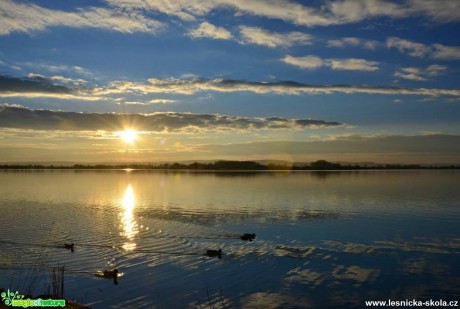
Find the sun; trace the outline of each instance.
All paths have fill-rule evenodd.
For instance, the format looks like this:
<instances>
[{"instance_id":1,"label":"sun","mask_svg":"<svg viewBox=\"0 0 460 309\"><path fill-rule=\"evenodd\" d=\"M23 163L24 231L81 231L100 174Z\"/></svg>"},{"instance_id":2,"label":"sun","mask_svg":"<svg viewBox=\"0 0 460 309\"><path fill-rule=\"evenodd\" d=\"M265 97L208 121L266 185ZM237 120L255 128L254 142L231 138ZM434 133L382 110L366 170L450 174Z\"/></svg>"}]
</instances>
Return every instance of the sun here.
<instances>
[{"instance_id":1,"label":"sun","mask_svg":"<svg viewBox=\"0 0 460 309\"><path fill-rule=\"evenodd\" d=\"M133 143L137 138L137 131L132 129L127 129L119 132L119 135L122 140L127 143Z\"/></svg>"}]
</instances>

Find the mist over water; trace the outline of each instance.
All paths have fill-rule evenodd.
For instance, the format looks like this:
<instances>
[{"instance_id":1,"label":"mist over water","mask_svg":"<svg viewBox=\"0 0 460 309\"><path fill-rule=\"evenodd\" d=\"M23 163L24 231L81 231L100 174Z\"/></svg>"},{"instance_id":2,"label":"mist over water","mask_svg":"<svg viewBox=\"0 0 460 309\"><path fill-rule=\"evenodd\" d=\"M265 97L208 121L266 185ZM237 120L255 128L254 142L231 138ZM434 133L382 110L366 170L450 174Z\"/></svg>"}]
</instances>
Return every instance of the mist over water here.
<instances>
[{"instance_id":1,"label":"mist over water","mask_svg":"<svg viewBox=\"0 0 460 309\"><path fill-rule=\"evenodd\" d=\"M460 297L460 234L458 228L460 221L460 171L267 172L219 173L196 173L149 171L61 171L0 171L0 287L41 295L49 284L48 269L60 265L65 267L65 296L97 308L185 308L190 307L243 308L364 307L364 300L444 299L457 301ZM96 276L97 271L115 268L122 273L117 286L110 280ZM222 259L205 256L207 250L223 250ZM243 233L257 233L255 241L244 241L239 238ZM64 243L75 243L75 253L63 248ZM41 274L37 283L30 285L34 272Z\"/></svg>"}]
</instances>

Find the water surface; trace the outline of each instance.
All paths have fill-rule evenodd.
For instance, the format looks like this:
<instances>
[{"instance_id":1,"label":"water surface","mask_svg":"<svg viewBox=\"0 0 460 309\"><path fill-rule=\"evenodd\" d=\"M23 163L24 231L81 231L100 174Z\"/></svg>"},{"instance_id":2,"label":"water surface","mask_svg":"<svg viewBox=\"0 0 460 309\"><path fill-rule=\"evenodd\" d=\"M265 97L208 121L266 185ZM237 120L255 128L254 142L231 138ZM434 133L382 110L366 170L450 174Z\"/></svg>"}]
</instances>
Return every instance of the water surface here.
<instances>
[{"instance_id":1,"label":"water surface","mask_svg":"<svg viewBox=\"0 0 460 309\"><path fill-rule=\"evenodd\" d=\"M0 287L41 295L49 284L48 270L58 265L65 265L65 298L78 300L95 308L197 308L202 307L253 308L364 307L364 300L442 299L447 300L460 300L460 234L458 228L460 221L460 173L456 171L265 172L261 173L245 172L198 173L149 171L4 171L0 172ZM99 270L118 268L123 274L118 285L94 275ZM257 233L257 239L252 242L243 241L238 237L244 233ZM203 255L209 250L223 249L222 259ZM75 252L62 248L64 243L75 243Z\"/></svg>"}]
</instances>

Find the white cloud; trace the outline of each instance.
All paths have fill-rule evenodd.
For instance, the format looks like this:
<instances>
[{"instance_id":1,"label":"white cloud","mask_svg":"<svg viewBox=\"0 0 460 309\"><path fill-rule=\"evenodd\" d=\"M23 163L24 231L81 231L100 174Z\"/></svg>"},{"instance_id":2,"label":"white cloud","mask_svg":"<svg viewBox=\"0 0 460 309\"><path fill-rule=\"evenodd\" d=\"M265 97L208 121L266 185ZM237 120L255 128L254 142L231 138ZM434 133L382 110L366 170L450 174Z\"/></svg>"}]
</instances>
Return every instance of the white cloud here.
<instances>
[{"instance_id":1,"label":"white cloud","mask_svg":"<svg viewBox=\"0 0 460 309\"><path fill-rule=\"evenodd\" d=\"M397 77L409 80L418 81L425 81L429 80L429 77L433 77L438 76L444 74L448 67L445 66L433 64L424 69L416 67L409 67L400 69L400 71L396 71L394 74L395 77Z\"/></svg>"},{"instance_id":2,"label":"white cloud","mask_svg":"<svg viewBox=\"0 0 460 309\"><path fill-rule=\"evenodd\" d=\"M440 44L434 44L433 47L434 47L434 51L432 55L432 57L436 59L451 60L459 60L460 58L460 47L454 46L447 46Z\"/></svg>"},{"instance_id":3,"label":"white cloud","mask_svg":"<svg viewBox=\"0 0 460 309\"><path fill-rule=\"evenodd\" d=\"M430 56L431 58L445 60L460 60L460 47L456 46L448 46L440 44L427 45L395 37L389 37L386 42L387 48L397 48L400 52L408 54L415 57L423 57Z\"/></svg>"},{"instance_id":4,"label":"white cloud","mask_svg":"<svg viewBox=\"0 0 460 309\"><path fill-rule=\"evenodd\" d=\"M406 73L415 74L419 74L421 73L421 69L416 67L408 67L406 68L402 68L401 70Z\"/></svg>"},{"instance_id":5,"label":"white cloud","mask_svg":"<svg viewBox=\"0 0 460 309\"><path fill-rule=\"evenodd\" d=\"M460 16L459 2L455 0L445 0L441 6L436 0L409 0L397 2L384 0L345 0L329 1L321 6L314 7L287 0L195 0L158 1L154 0L106 0L110 5L130 10L139 10L156 11L190 21L208 14L213 10L220 9L231 9L238 12L274 19L278 19L298 25L309 26L326 26L359 22L365 19L381 17L402 18L413 16L424 16L431 20L442 23L459 20Z\"/></svg>"},{"instance_id":6,"label":"white cloud","mask_svg":"<svg viewBox=\"0 0 460 309\"><path fill-rule=\"evenodd\" d=\"M323 61L321 58L314 56L295 57L288 55L281 59L281 60L286 63L292 65L305 69L315 69L320 67L324 65Z\"/></svg>"},{"instance_id":7,"label":"white cloud","mask_svg":"<svg viewBox=\"0 0 460 309\"><path fill-rule=\"evenodd\" d=\"M67 65L60 65L38 62L27 62L20 64L23 65L23 66L37 70L44 70L55 74L59 72L63 72L67 73L72 72L76 74L85 76L89 77L93 77L93 73L83 67L74 65L75 66Z\"/></svg>"},{"instance_id":8,"label":"white cloud","mask_svg":"<svg viewBox=\"0 0 460 309\"><path fill-rule=\"evenodd\" d=\"M112 83L106 88L100 88L92 90L94 95L116 94L133 94L138 93L142 94L157 93L173 93L187 95L191 95L201 91L230 92L251 92L259 94L278 94L289 95L312 94L331 94L336 93L351 94L360 93L371 94L392 95L396 94L405 95L436 96L447 96L460 97L460 90L454 89L407 88L368 86L346 85L310 85L292 82L253 82L233 80L211 79L198 79L194 80L172 79L162 79L150 78L147 83L138 83L121 81Z\"/></svg>"},{"instance_id":9,"label":"white cloud","mask_svg":"<svg viewBox=\"0 0 460 309\"><path fill-rule=\"evenodd\" d=\"M91 7L81 8L74 12L47 9L33 4L21 3L17 3L10 0L2 0L0 3L0 11L2 11L2 17L0 20L0 35L6 35L15 32L22 32L31 33L37 31L43 31L51 27L61 26L79 28L96 28L127 33L140 32L156 32L161 26L160 22L147 18L139 12L129 12L116 9L108 9L96 7Z\"/></svg>"},{"instance_id":10,"label":"white cloud","mask_svg":"<svg viewBox=\"0 0 460 309\"><path fill-rule=\"evenodd\" d=\"M441 0L443 1L435 0L410 0L408 3L413 10L427 16L434 21L442 23L455 22L460 20L460 2L457 0Z\"/></svg>"},{"instance_id":11,"label":"white cloud","mask_svg":"<svg viewBox=\"0 0 460 309\"><path fill-rule=\"evenodd\" d=\"M51 98L65 100L78 100L93 101L97 101L104 100L104 98L99 96L93 96L85 94L80 95L76 94L66 94L54 93L32 92L24 92L4 91L0 91L0 98L11 98L18 97L34 99L37 98Z\"/></svg>"},{"instance_id":12,"label":"white cloud","mask_svg":"<svg viewBox=\"0 0 460 309\"><path fill-rule=\"evenodd\" d=\"M380 44L378 41L372 40L364 40L359 38L353 37L344 37L344 38L332 40L328 40L327 43L327 47L345 48L348 47L361 47L367 49L373 50L377 48Z\"/></svg>"},{"instance_id":13,"label":"white cloud","mask_svg":"<svg viewBox=\"0 0 460 309\"><path fill-rule=\"evenodd\" d=\"M362 59L355 59L351 58L353 59L329 59L327 62L330 67L334 70L349 70L370 71L374 71L379 69L378 66L379 63L374 61L370 61Z\"/></svg>"},{"instance_id":14,"label":"white cloud","mask_svg":"<svg viewBox=\"0 0 460 309\"><path fill-rule=\"evenodd\" d=\"M390 37L386 40L386 44L387 48L395 48L399 50L399 51L403 53L407 53L412 56L417 57L423 57L428 55L431 53L431 49L429 46L419 43L413 42L408 40L402 39L395 37Z\"/></svg>"},{"instance_id":15,"label":"white cloud","mask_svg":"<svg viewBox=\"0 0 460 309\"><path fill-rule=\"evenodd\" d=\"M143 100L142 102L138 101L125 101L124 104L129 105L139 105L144 106L158 104L166 104L178 102L176 100L164 99L151 99L151 100L144 102ZM121 103L116 103L119 104ZM117 101L116 99L115 101Z\"/></svg>"},{"instance_id":16,"label":"white cloud","mask_svg":"<svg viewBox=\"0 0 460 309\"><path fill-rule=\"evenodd\" d=\"M372 40L367 40L363 42L363 48L365 48L370 50L374 50L381 44L378 41Z\"/></svg>"},{"instance_id":17,"label":"white cloud","mask_svg":"<svg viewBox=\"0 0 460 309\"><path fill-rule=\"evenodd\" d=\"M328 3L328 8L335 18L339 20L342 23L356 22L367 18L380 16L384 16L396 18L407 17L410 13L410 11L402 5L388 1L374 0L344 0L340 1L332 1Z\"/></svg>"},{"instance_id":18,"label":"white cloud","mask_svg":"<svg viewBox=\"0 0 460 309\"><path fill-rule=\"evenodd\" d=\"M204 38L202 37L217 39L228 40L232 38L232 34L227 30L221 27L217 27L207 22L202 22L199 27L189 32L189 36L193 38Z\"/></svg>"},{"instance_id":19,"label":"white cloud","mask_svg":"<svg viewBox=\"0 0 460 309\"><path fill-rule=\"evenodd\" d=\"M441 23L454 22L460 20L460 5L458 0L443 0L441 6L437 0L409 0L397 2L385 0L341 0L329 1L321 6L309 6L287 0L178 0L172 1L160 0L106 0L110 8L100 7L84 7L71 11L52 10L37 5L26 3L17 3L10 0L1 0L0 7L3 16L0 20L0 35L6 35L12 32L24 32L29 33L59 26L82 28L96 28L127 33L140 32L146 32L155 33L163 24L144 14L154 11L177 17L183 20L192 21L203 17L217 9L229 9L241 13L281 20L297 25L308 26L327 26L359 22L366 19L379 17L402 18L416 16L423 16L430 20ZM221 33L221 38L229 35ZM373 42L367 45L372 46Z\"/></svg>"},{"instance_id":20,"label":"white cloud","mask_svg":"<svg viewBox=\"0 0 460 309\"><path fill-rule=\"evenodd\" d=\"M59 85L48 79L23 79L6 76L0 76L0 97L48 97L64 99L99 100L125 101L124 99L109 97L115 95L125 96L129 95L138 96L161 93L170 94L192 95L201 92L219 92L223 93L240 92L250 92L258 94L273 94L290 95L313 94L331 94L335 93L352 94L356 93L390 95L394 94L407 95L460 97L460 90L456 89L405 88L352 85L310 85L287 81L283 82L252 82L237 80L209 79L163 79L149 78L147 82L115 81L107 85L94 88L88 86L72 85ZM150 102L145 100L133 100L131 102ZM156 98L150 104L160 103ZM173 103L168 101L163 103ZM357 65L352 63L351 66Z\"/></svg>"},{"instance_id":21,"label":"white cloud","mask_svg":"<svg viewBox=\"0 0 460 309\"><path fill-rule=\"evenodd\" d=\"M427 67L426 71L429 76L436 76L444 74L444 73L447 69L447 66L437 65L431 65Z\"/></svg>"},{"instance_id":22,"label":"white cloud","mask_svg":"<svg viewBox=\"0 0 460 309\"><path fill-rule=\"evenodd\" d=\"M254 27L240 26L240 33L242 38L241 42L244 44L254 44L266 46L273 48L278 46L285 47L289 47L295 45L308 45L312 44L311 42L312 36L308 34L300 32L278 33L272 32L259 28Z\"/></svg>"},{"instance_id":23,"label":"white cloud","mask_svg":"<svg viewBox=\"0 0 460 309\"><path fill-rule=\"evenodd\" d=\"M82 79L77 79L69 78L62 76L59 75L55 76L45 76L40 74L30 73L27 76L28 78L37 80L38 81L53 81L65 84L78 85L84 85L88 83L86 80Z\"/></svg>"},{"instance_id":24,"label":"white cloud","mask_svg":"<svg viewBox=\"0 0 460 309\"><path fill-rule=\"evenodd\" d=\"M195 20L196 17L201 17L207 14L212 10L226 8L253 15L282 20L295 24L308 26L323 25L328 25L338 23L334 19L327 16L323 16L318 10L286 0L274 0L270 1L260 0L220 0L216 1L210 0L183 0L167 1L145 0L106 0L114 6L130 9L154 10L169 15L176 16L184 20Z\"/></svg>"},{"instance_id":25,"label":"white cloud","mask_svg":"<svg viewBox=\"0 0 460 309\"><path fill-rule=\"evenodd\" d=\"M160 104L175 103L176 101L177 100L165 99L152 99L147 103L154 104Z\"/></svg>"},{"instance_id":26,"label":"white cloud","mask_svg":"<svg viewBox=\"0 0 460 309\"><path fill-rule=\"evenodd\" d=\"M396 77L399 77L404 79L418 81L426 81L427 79L422 77L419 75L412 73L406 73L398 72L398 71L394 73L395 78Z\"/></svg>"},{"instance_id":27,"label":"white cloud","mask_svg":"<svg viewBox=\"0 0 460 309\"><path fill-rule=\"evenodd\" d=\"M360 45L361 44L361 40L357 38L353 37L344 37L344 38L333 40L328 40L327 43L327 47L336 47L340 48L345 47L355 47Z\"/></svg>"},{"instance_id":28,"label":"white cloud","mask_svg":"<svg viewBox=\"0 0 460 309\"><path fill-rule=\"evenodd\" d=\"M352 58L348 59L322 59L318 57L314 56L295 57L288 55L281 59L285 63L306 69L315 69L324 66L330 67L334 70L350 70L369 71L373 71L378 70L378 62Z\"/></svg>"}]
</instances>

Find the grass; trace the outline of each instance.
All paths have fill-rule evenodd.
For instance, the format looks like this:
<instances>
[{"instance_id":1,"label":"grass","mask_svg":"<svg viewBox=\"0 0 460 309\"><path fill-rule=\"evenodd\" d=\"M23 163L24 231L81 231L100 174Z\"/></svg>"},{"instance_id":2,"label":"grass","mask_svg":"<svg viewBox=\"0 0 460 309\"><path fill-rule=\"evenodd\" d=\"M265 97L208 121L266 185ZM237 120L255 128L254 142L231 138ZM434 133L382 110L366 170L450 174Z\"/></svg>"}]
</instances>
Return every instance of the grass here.
<instances>
[{"instance_id":1,"label":"grass","mask_svg":"<svg viewBox=\"0 0 460 309\"><path fill-rule=\"evenodd\" d=\"M49 280L44 293L35 297L32 296L39 283L42 282L45 277L45 271L46 267L29 269L24 280L20 285L16 285L17 289L11 290L9 291L20 291L22 296L23 294L25 299L29 298L32 299L65 299L65 281L64 276L65 270L64 266L53 267L48 268L48 272ZM92 309L77 302L71 302L67 300L64 308L71 309ZM12 307L5 305L3 301L0 300L0 309L11 309ZM0 293L7 291L4 289L0 289ZM13 286L12 281L10 286Z\"/></svg>"}]
</instances>

